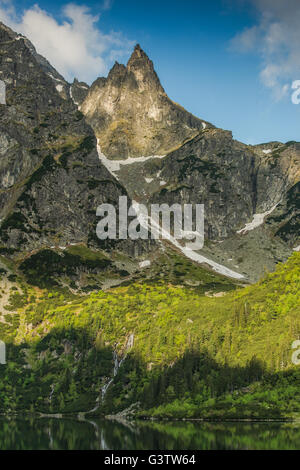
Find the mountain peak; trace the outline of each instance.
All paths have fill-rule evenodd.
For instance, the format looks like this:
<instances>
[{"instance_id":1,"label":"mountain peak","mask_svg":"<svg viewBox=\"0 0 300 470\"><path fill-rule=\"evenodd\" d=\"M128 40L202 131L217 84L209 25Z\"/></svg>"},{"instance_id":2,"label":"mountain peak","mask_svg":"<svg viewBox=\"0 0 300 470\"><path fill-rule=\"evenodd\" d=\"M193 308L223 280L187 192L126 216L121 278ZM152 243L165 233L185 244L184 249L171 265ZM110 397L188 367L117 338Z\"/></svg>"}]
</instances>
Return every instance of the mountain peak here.
<instances>
[{"instance_id":1,"label":"mountain peak","mask_svg":"<svg viewBox=\"0 0 300 470\"><path fill-rule=\"evenodd\" d=\"M127 64L127 69L130 70L137 68L141 68L145 66L154 70L153 63L149 58L147 54L144 51L139 44L136 44L136 45L132 54Z\"/></svg>"},{"instance_id":2,"label":"mountain peak","mask_svg":"<svg viewBox=\"0 0 300 470\"><path fill-rule=\"evenodd\" d=\"M141 47L140 44L136 44L134 48L134 50L131 57L135 57L139 58L143 57L148 59L148 57L147 55Z\"/></svg>"},{"instance_id":3,"label":"mountain peak","mask_svg":"<svg viewBox=\"0 0 300 470\"><path fill-rule=\"evenodd\" d=\"M138 43L137 43L126 66L116 62L108 75L107 79L97 80L91 87L86 98L81 106L81 110L96 133L103 153L110 159L123 159L133 157L160 155L164 155L199 133L203 128L202 121L193 116L168 98L155 71L153 63Z\"/></svg>"}]
</instances>

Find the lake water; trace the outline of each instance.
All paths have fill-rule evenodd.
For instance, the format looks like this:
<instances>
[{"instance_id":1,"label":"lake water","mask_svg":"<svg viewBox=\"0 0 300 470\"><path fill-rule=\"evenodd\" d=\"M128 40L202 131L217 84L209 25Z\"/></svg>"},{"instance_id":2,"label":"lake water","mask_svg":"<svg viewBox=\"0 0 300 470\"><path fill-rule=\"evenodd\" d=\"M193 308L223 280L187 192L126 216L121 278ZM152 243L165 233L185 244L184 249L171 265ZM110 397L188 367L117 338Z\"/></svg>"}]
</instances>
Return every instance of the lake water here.
<instances>
[{"instance_id":1,"label":"lake water","mask_svg":"<svg viewBox=\"0 0 300 470\"><path fill-rule=\"evenodd\" d=\"M132 422L122 424L114 421L98 420L93 419L82 421L71 419L52 419L44 418L36 419L6 418L0 417L0 450L39 450L43 449L66 450L186 450L241 449L300 449L300 424L292 423L232 423L184 422Z\"/></svg>"}]
</instances>

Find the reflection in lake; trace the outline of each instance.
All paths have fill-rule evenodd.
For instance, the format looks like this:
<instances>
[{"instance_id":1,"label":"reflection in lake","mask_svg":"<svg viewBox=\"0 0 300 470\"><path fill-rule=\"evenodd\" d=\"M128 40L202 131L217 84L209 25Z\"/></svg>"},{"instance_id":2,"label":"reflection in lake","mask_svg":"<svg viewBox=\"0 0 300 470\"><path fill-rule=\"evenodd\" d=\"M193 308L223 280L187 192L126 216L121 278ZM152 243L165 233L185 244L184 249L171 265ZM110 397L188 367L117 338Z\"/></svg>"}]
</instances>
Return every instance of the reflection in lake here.
<instances>
[{"instance_id":1,"label":"reflection in lake","mask_svg":"<svg viewBox=\"0 0 300 470\"><path fill-rule=\"evenodd\" d=\"M81 421L75 419L23 418L10 418L0 417L0 450L58 449L75 450L172 450L253 449L300 449L300 423L254 423L246 422L240 423L183 422L154 422L144 421L125 423L121 423L114 421L90 419Z\"/></svg>"}]
</instances>

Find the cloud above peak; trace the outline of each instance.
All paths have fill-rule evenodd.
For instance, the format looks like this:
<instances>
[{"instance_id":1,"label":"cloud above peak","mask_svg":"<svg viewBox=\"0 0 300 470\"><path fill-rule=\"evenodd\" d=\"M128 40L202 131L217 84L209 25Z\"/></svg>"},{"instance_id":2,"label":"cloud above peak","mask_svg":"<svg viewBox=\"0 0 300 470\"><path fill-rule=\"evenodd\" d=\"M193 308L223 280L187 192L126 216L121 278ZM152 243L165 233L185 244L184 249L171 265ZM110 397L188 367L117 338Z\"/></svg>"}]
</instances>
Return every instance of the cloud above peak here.
<instances>
[{"instance_id":1,"label":"cloud above peak","mask_svg":"<svg viewBox=\"0 0 300 470\"><path fill-rule=\"evenodd\" d=\"M0 20L16 31L25 35L34 45L39 53L49 60L52 65L68 80L72 81L74 77L89 83L99 76L106 74L111 61L111 57L121 57L128 54L134 45L134 41L130 41L120 33L112 32L105 34L99 28L100 15L93 15L87 6L70 3L65 5L61 11L63 20L59 21L37 5L25 10L21 16L17 16L13 4L7 0L0 2ZM103 9L111 8L111 1L104 1Z\"/></svg>"},{"instance_id":2,"label":"cloud above peak","mask_svg":"<svg viewBox=\"0 0 300 470\"><path fill-rule=\"evenodd\" d=\"M263 83L272 90L276 99L280 99L285 96L290 89L291 80L292 81L300 78L300 30L299 26L300 22L300 0L250 0L258 12L258 21L251 27L247 28L236 35L233 39L231 44L237 50L244 52L259 52L262 62L262 66L260 76Z\"/></svg>"}]
</instances>

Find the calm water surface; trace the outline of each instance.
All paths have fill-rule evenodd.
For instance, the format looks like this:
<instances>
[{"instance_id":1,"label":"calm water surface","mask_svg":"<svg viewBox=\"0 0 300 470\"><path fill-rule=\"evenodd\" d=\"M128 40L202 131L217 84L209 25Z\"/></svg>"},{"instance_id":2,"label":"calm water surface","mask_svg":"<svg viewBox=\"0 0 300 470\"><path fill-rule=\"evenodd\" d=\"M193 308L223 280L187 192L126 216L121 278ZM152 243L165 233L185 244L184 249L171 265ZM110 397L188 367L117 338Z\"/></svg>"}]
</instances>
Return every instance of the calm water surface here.
<instances>
[{"instance_id":1,"label":"calm water surface","mask_svg":"<svg viewBox=\"0 0 300 470\"><path fill-rule=\"evenodd\" d=\"M300 423L216 423L182 422L134 422L123 424L116 422L91 419L91 420L80 421L73 419L54 419L42 418L38 419L0 418L0 450L38 450L42 449L65 450L174 450L253 449L300 449Z\"/></svg>"}]
</instances>

